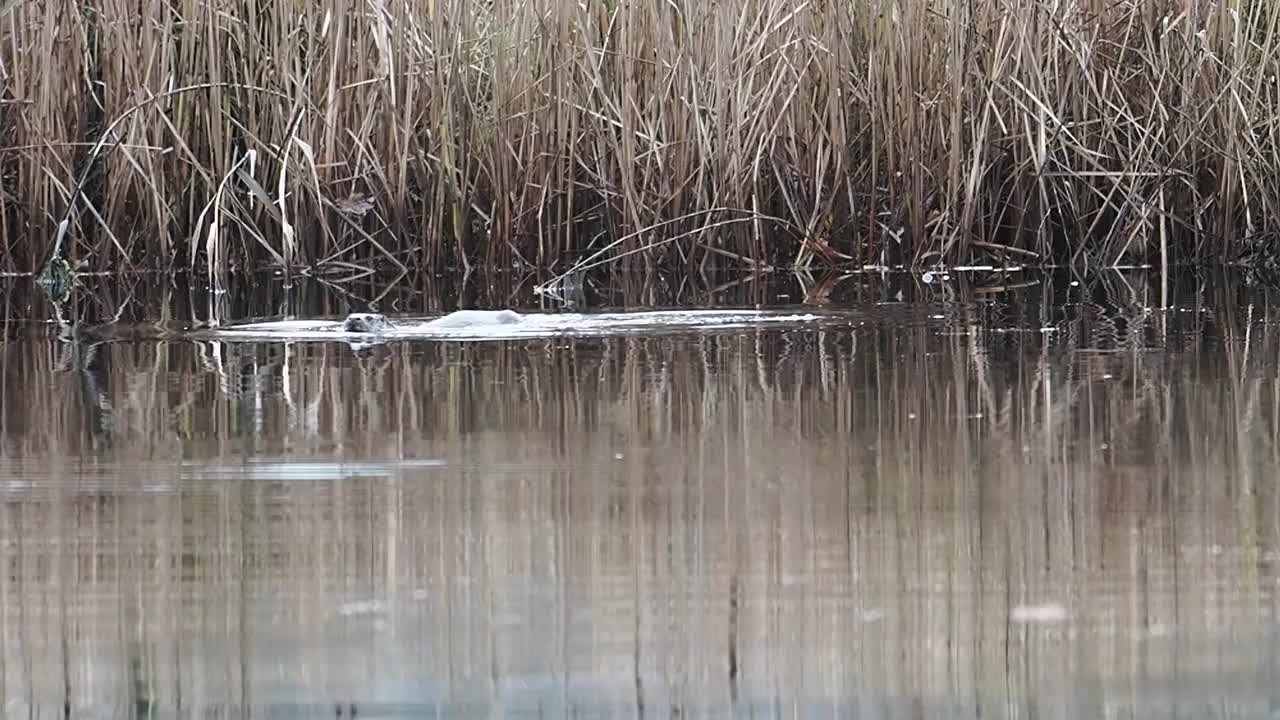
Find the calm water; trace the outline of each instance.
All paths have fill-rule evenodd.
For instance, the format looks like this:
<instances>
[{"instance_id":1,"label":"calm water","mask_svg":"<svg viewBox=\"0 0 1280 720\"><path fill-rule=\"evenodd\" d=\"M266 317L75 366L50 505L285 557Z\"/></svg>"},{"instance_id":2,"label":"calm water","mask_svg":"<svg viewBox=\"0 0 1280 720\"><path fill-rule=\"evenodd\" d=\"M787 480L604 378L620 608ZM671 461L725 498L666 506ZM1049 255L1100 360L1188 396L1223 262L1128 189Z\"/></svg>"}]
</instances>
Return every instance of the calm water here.
<instances>
[{"instance_id":1,"label":"calm water","mask_svg":"<svg viewBox=\"0 0 1280 720\"><path fill-rule=\"evenodd\" d=\"M345 343L197 342L156 332L210 317L262 319L289 305L311 316L339 316L381 289L313 287L285 295L267 284L212 298L151 281L92 287L59 313L95 322L120 318L112 332L59 336L52 309L24 280L2 288L6 338L0 357L0 700L6 717L124 718L622 716L951 718L1270 717L1280 716L1280 488L1280 317L1269 294L1195 277L1180 281L1161 310L1157 285L1139 275L1077 283L1049 276L980 287L962 277L942 286L852 277L818 292L797 283L694 288L636 282L602 298L617 306L663 302L683 306L770 304L842 312L844 320L819 326L467 343L403 341L357 353ZM389 312L428 313L462 300L504 305L520 288L434 288L423 285L381 296Z\"/></svg>"}]
</instances>

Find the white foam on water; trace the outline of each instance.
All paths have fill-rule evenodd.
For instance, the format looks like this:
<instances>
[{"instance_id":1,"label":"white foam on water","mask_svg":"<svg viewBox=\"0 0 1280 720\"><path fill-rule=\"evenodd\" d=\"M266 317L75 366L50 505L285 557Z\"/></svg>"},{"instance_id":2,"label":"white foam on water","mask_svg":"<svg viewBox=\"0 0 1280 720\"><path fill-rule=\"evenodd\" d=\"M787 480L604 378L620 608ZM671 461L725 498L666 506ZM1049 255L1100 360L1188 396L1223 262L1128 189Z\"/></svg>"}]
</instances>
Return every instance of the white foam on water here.
<instances>
[{"instance_id":1,"label":"white foam on water","mask_svg":"<svg viewBox=\"0 0 1280 720\"><path fill-rule=\"evenodd\" d=\"M343 340L355 342L400 339L453 339L457 340L498 339L513 339L569 335L603 336L628 333L660 333L671 330L722 329L747 328L760 325L799 324L818 320L825 316L806 313L740 310L688 310L684 311L652 311L609 313L533 313L521 315L521 322L512 324L484 323L460 327L430 327L431 318L412 318L391 320L393 327L376 334L346 332L341 328L342 320L327 321L299 320L258 323L221 328L214 333L220 338L248 340Z\"/></svg>"},{"instance_id":2,"label":"white foam on water","mask_svg":"<svg viewBox=\"0 0 1280 720\"><path fill-rule=\"evenodd\" d=\"M1018 605L1010 610L1010 621L1019 624L1055 624L1065 622L1070 619L1070 614L1066 607L1055 603L1033 605Z\"/></svg>"},{"instance_id":3,"label":"white foam on water","mask_svg":"<svg viewBox=\"0 0 1280 720\"><path fill-rule=\"evenodd\" d=\"M289 320L287 321L274 321L231 326L217 329L218 334L230 332L267 332L272 334L289 333L325 332L332 335L334 327L341 325L342 321L322 320Z\"/></svg>"}]
</instances>

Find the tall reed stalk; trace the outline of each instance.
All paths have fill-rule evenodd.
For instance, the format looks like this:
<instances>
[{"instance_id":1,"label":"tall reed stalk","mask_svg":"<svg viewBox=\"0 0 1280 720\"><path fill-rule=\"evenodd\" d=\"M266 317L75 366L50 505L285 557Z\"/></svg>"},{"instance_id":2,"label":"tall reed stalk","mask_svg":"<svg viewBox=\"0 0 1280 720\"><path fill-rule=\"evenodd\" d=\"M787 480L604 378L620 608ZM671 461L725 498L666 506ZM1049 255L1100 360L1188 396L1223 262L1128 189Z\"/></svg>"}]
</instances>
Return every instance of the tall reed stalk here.
<instances>
[{"instance_id":1,"label":"tall reed stalk","mask_svg":"<svg viewBox=\"0 0 1280 720\"><path fill-rule=\"evenodd\" d=\"M1094 0L931 0L922 3L771 0L629 3L612 0L366 0L203 0L50 0L5 4L0 16L0 269L34 269L50 255L53 232L84 176L67 253L95 269L205 265L210 272L268 264L304 267L327 263L502 268L517 264L557 267L616 241L607 257L691 268L709 262L786 264L961 261L1006 252L1019 261L1089 264L1239 260L1273 254L1280 226L1280 6L1255 0L1099 3ZM115 121L102 154L89 151Z\"/></svg>"}]
</instances>

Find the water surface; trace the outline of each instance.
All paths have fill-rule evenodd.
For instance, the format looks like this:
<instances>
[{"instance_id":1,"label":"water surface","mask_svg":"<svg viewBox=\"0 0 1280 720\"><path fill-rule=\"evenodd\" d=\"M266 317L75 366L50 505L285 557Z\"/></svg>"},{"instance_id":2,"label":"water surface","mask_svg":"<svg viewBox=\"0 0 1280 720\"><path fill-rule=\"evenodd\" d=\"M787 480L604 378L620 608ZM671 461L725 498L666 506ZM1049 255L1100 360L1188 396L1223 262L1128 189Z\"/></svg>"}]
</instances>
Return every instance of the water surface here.
<instances>
[{"instance_id":1,"label":"water surface","mask_svg":"<svg viewBox=\"0 0 1280 720\"><path fill-rule=\"evenodd\" d=\"M153 331L194 325L220 302L225 320L277 318L281 302L309 317L342 317L344 294L265 301L164 292L147 297L101 290L61 313L122 320L111 332L68 332L27 286L9 286L0 375L0 697L6 717L558 717L1274 717L1280 705L1276 594L1280 581L1279 320L1267 294L1193 279L1175 290L1171 308L1159 308L1142 276L1099 285L1049 277L998 286L888 287L885 278L851 278L817 301L802 287L718 291L665 307L775 307L787 313L841 313L844 321L462 342L409 340L357 350L344 342L222 341ZM404 313L437 314L451 303L423 290L395 300ZM611 309L649 305L644 293Z\"/></svg>"}]
</instances>

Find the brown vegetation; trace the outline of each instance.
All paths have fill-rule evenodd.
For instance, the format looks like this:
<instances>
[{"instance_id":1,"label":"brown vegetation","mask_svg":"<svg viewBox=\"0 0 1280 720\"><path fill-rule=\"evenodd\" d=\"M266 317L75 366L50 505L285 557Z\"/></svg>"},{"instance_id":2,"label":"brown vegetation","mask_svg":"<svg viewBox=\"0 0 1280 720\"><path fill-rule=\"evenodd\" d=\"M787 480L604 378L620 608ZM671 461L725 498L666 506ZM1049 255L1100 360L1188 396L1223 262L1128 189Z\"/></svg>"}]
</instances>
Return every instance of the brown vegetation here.
<instances>
[{"instance_id":1,"label":"brown vegetation","mask_svg":"<svg viewBox=\"0 0 1280 720\"><path fill-rule=\"evenodd\" d=\"M613 0L449 0L288 0L0 2L0 270L34 269L51 254L54 233L78 187L67 254L96 268L302 266L339 262L432 268L526 264L553 268L608 246L602 258L671 265L930 262L1012 251L1019 262L1113 263L1236 259L1274 245L1280 208L1280 5L1249 0L1102 3L1091 0L852 2L779 0L624 2Z\"/></svg>"}]
</instances>

